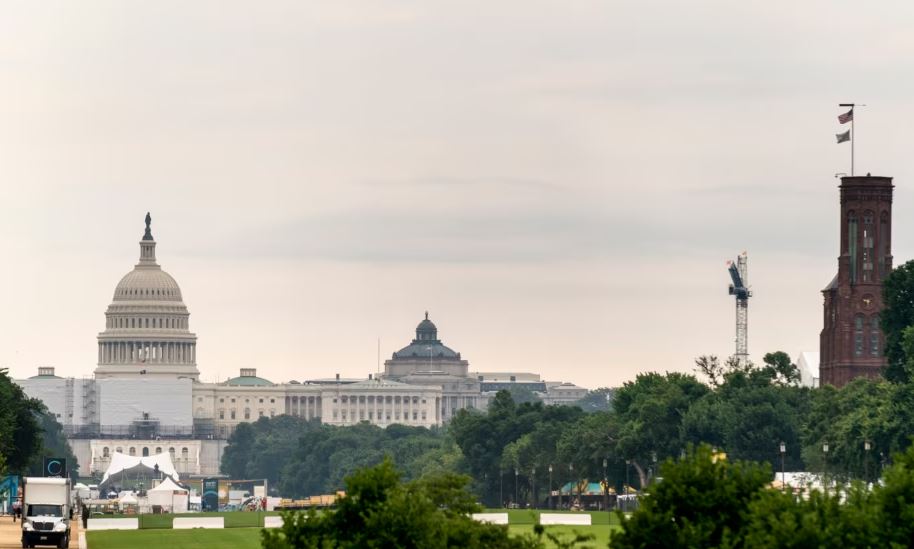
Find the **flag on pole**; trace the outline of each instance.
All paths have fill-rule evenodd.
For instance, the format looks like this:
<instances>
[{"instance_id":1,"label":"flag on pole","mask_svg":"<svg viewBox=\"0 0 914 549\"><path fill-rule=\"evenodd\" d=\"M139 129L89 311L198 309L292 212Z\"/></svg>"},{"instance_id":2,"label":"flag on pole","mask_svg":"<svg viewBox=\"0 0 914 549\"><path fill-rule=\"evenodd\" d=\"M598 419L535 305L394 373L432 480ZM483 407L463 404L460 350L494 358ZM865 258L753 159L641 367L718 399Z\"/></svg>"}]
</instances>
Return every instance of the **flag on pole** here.
<instances>
[{"instance_id":1,"label":"flag on pole","mask_svg":"<svg viewBox=\"0 0 914 549\"><path fill-rule=\"evenodd\" d=\"M853 108L847 112L839 115L838 118L839 123L844 124L848 122L853 120Z\"/></svg>"},{"instance_id":2,"label":"flag on pole","mask_svg":"<svg viewBox=\"0 0 914 549\"><path fill-rule=\"evenodd\" d=\"M836 133L837 143L840 143L845 142L850 140L850 130L847 131L843 133L837 134Z\"/></svg>"}]
</instances>

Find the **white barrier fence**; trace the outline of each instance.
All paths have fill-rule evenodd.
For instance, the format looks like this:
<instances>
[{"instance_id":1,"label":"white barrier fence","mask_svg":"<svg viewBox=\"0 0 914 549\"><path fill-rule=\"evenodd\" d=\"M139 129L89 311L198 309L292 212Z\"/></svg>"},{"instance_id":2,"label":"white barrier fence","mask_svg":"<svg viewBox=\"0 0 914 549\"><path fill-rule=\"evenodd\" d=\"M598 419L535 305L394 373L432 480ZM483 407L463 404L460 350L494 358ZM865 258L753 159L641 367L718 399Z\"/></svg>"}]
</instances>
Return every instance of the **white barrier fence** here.
<instances>
[{"instance_id":1,"label":"white barrier fence","mask_svg":"<svg viewBox=\"0 0 914 549\"><path fill-rule=\"evenodd\" d=\"M175 517L173 520L173 529L185 529L202 528L219 529L224 528L224 517Z\"/></svg>"},{"instance_id":2,"label":"white barrier fence","mask_svg":"<svg viewBox=\"0 0 914 549\"><path fill-rule=\"evenodd\" d=\"M139 518L96 518L98 519L89 518L87 522L87 530L134 530L139 529Z\"/></svg>"},{"instance_id":3,"label":"white barrier fence","mask_svg":"<svg viewBox=\"0 0 914 549\"><path fill-rule=\"evenodd\" d=\"M571 513L564 514L552 513L542 513L540 516L540 525L586 525L588 526L592 524L592 516L588 513L575 514Z\"/></svg>"},{"instance_id":4,"label":"white barrier fence","mask_svg":"<svg viewBox=\"0 0 914 549\"><path fill-rule=\"evenodd\" d=\"M509 524L508 513L473 513L472 518L477 521L494 524L505 525Z\"/></svg>"},{"instance_id":5,"label":"white barrier fence","mask_svg":"<svg viewBox=\"0 0 914 549\"><path fill-rule=\"evenodd\" d=\"M283 516L264 516L264 528L278 528L283 526Z\"/></svg>"}]
</instances>

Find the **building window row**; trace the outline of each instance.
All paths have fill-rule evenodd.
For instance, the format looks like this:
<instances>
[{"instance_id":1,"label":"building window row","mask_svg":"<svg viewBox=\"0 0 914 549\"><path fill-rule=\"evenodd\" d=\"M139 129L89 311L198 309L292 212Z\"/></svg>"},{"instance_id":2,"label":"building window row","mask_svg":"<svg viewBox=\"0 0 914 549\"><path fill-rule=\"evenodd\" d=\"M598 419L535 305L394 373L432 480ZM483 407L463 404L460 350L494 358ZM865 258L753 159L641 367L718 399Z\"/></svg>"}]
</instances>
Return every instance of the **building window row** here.
<instances>
[{"instance_id":1,"label":"building window row","mask_svg":"<svg viewBox=\"0 0 914 549\"><path fill-rule=\"evenodd\" d=\"M177 290L169 288L126 288L117 293L122 297L133 296L164 297L179 297Z\"/></svg>"},{"instance_id":2,"label":"building window row","mask_svg":"<svg viewBox=\"0 0 914 549\"><path fill-rule=\"evenodd\" d=\"M134 317L110 316L107 320L107 328L148 328L171 329L188 329L187 318L178 316L154 317Z\"/></svg>"},{"instance_id":3,"label":"building window row","mask_svg":"<svg viewBox=\"0 0 914 549\"><path fill-rule=\"evenodd\" d=\"M102 457L106 459L111 457L111 450L108 446L102 448ZM189 450L186 446L181 449L181 459L186 460L189 458ZM141 454L144 458L150 456L150 447L141 447ZM128 456L137 456L137 447L128 447ZM173 446L168 449L170 456L174 460L176 454L176 450ZM162 447L155 447L155 455L162 453ZM115 447L115 452L119 453L123 453L123 447Z\"/></svg>"}]
</instances>

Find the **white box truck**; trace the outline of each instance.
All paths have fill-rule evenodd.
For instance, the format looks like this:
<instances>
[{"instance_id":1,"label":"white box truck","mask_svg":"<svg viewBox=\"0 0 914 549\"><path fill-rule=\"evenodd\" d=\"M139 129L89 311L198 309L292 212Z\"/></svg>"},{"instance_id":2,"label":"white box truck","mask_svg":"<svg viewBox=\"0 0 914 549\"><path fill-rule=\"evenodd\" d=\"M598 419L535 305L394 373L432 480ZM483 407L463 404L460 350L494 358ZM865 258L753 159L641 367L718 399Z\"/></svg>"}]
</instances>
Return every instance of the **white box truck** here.
<instances>
[{"instance_id":1,"label":"white box truck","mask_svg":"<svg viewBox=\"0 0 914 549\"><path fill-rule=\"evenodd\" d=\"M70 534L71 502L70 479L64 478L25 477L23 481L22 527L22 548L33 547L37 545L52 545L62 548L68 547Z\"/></svg>"}]
</instances>

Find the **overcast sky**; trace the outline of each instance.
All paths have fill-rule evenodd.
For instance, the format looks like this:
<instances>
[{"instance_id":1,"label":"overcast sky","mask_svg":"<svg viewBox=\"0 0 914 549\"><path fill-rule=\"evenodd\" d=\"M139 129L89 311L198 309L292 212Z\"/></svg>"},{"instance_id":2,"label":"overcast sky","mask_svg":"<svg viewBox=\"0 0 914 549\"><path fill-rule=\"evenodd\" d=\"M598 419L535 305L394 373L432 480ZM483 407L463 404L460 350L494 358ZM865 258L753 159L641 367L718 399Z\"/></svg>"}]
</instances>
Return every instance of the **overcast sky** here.
<instances>
[{"instance_id":1,"label":"overcast sky","mask_svg":"<svg viewBox=\"0 0 914 549\"><path fill-rule=\"evenodd\" d=\"M914 115L914 2L635 2L541 1L125 2L2 2L0 18L0 242L1 256L0 363L18 377L33 375L38 365L54 365L62 375L90 376L97 357L96 339L117 282L137 262L145 212L151 210L159 262L180 283L198 341L198 364L204 380L223 379L249 366L273 381L333 376L365 376L376 369L378 337L383 358L408 343L427 309L444 343L461 352L473 371L529 371L590 387L622 384L644 370L692 370L696 355L733 353L734 307L724 261L748 250L751 287L749 350L757 362L764 352L818 350L823 288L836 272L838 200L836 172L849 172L849 146L836 144L838 102L857 101L857 172L896 176L894 251L897 264L914 257L912 126Z\"/></svg>"}]
</instances>

